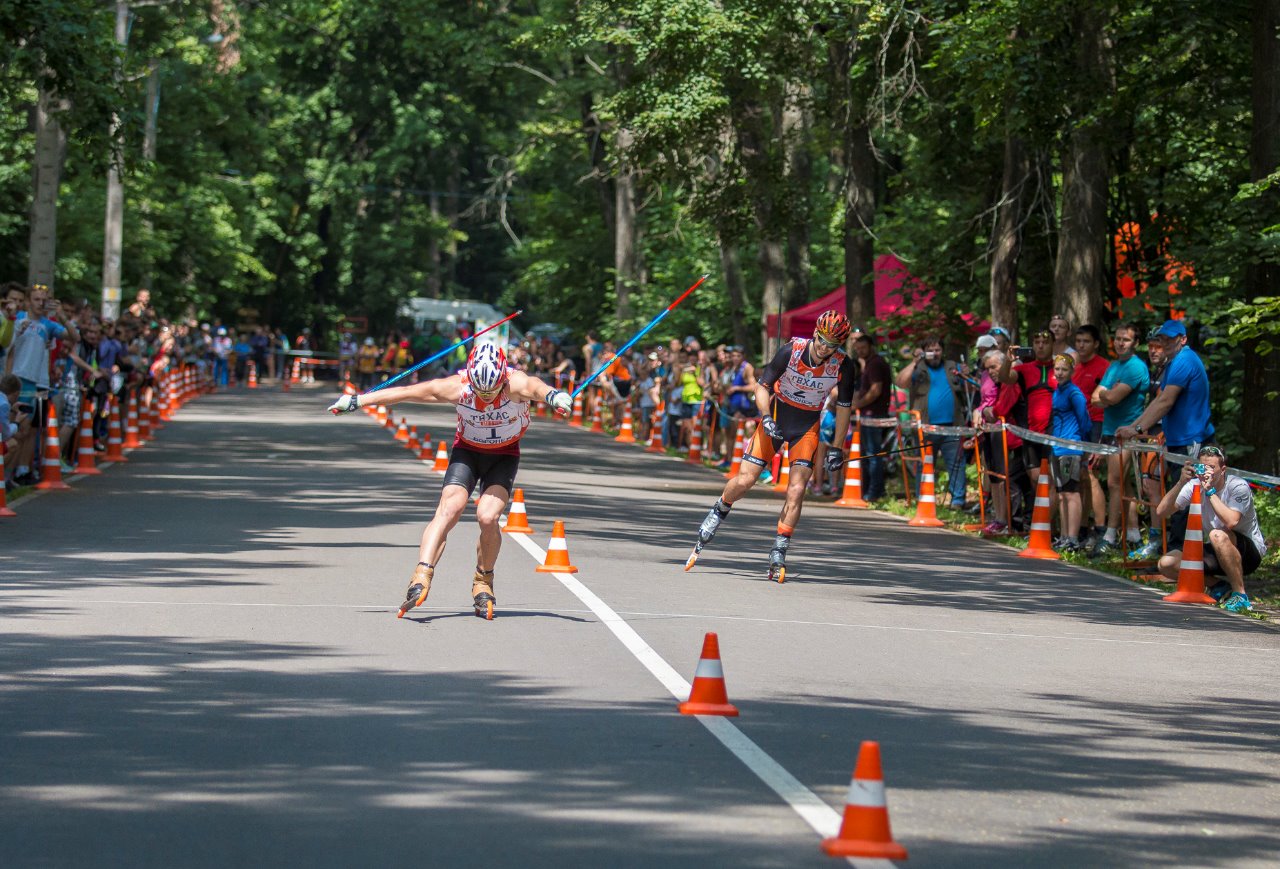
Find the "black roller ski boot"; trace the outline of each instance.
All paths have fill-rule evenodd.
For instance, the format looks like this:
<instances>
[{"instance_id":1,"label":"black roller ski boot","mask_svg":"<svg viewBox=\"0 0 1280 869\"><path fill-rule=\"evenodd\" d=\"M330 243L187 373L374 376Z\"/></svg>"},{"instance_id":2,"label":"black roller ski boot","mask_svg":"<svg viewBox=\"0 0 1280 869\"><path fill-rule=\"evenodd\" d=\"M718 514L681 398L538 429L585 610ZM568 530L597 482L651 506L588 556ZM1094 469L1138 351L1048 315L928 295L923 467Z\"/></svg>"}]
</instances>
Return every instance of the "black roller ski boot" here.
<instances>
[{"instance_id":1,"label":"black roller ski boot","mask_svg":"<svg viewBox=\"0 0 1280 869\"><path fill-rule=\"evenodd\" d=\"M780 584L785 582L786 570L785 562L787 550L790 542L790 537L780 534L776 536L774 547L770 550L769 561L769 579Z\"/></svg>"},{"instance_id":2,"label":"black roller ski boot","mask_svg":"<svg viewBox=\"0 0 1280 869\"><path fill-rule=\"evenodd\" d=\"M406 594L406 598L399 608L397 618L402 618L408 610L422 605L428 596L435 567L420 561L416 567Z\"/></svg>"},{"instance_id":3,"label":"black roller ski boot","mask_svg":"<svg viewBox=\"0 0 1280 869\"><path fill-rule=\"evenodd\" d=\"M724 518L728 516L731 506L725 505L722 499L717 500L703 521L699 529L697 542L688 558L684 568L686 572L690 571L696 562L704 546L711 541Z\"/></svg>"},{"instance_id":4,"label":"black roller ski boot","mask_svg":"<svg viewBox=\"0 0 1280 869\"><path fill-rule=\"evenodd\" d=\"M493 584L494 570L483 571L477 566L473 581L473 586L472 590L475 615L490 620L494 618L494 608L496 601Z\"/></svg>"}]
</instances>

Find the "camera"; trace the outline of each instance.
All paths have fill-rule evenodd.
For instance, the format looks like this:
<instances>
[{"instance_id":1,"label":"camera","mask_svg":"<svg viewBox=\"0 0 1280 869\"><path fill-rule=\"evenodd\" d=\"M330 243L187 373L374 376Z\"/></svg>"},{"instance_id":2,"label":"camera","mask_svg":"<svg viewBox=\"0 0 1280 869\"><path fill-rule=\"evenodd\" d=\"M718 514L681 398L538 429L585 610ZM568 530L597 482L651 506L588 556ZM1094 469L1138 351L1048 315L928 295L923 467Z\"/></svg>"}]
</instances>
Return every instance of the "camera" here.
<instances>
[{"instance_id":1,"label":"camera","mask_svg":"<svg viewBox=\"0 0 1280 869\"><path fill-rule=\"evenodd\" d=\"M1034 349L1027 347L1018 347L1014 349L1014 355L1016 359L1022 362L1032 361L1035 358Z\"/></svg>"},{"instance_id":2,"label":"camera","mask_svg":"<svg viewBox=\"0 0 1280 869\"><path fill-rule=\"evenodd\" d=\"M1193 470L1197 476L1203 476L1206 472L1206 466L1202 463L1195 463L1193 466Z\"/></svg>"}]
</instances>

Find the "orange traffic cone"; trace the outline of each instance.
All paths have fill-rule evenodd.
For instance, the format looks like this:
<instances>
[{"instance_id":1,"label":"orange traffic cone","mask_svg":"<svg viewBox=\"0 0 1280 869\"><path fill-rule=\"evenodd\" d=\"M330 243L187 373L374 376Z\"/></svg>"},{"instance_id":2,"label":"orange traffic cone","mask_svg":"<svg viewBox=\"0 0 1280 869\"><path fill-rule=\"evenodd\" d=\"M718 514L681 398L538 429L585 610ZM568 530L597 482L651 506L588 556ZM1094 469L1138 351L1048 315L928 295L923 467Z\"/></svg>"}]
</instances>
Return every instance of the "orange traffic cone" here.
<instances>
[{"instance_id":1,"label":"orange traffic cone","mask_svg":"<svg viewBox=\"0 0 1280 869\"><path fill-rule=\"evenodd\" d=\"M155 438L158 432L164 427L161 418L160 410L158 402L157 391L153 388L151 401L147 409L147 414L149 423L148 427L144 429L144 437L149 440Z\"/></svg>"},{"instance_id":2,"label":"orange traffic cone","mask_svg":"<svg viewBox=\"0 0 1280 869\"><path fill-rule=\"evenodd\" d=\"M418 437L416 425L410 425L406 445L407 449L415 453L421 451L421 444Z\"/></svg>"},{"instance_id":3,"label":"orange traffic cone","mask_svg":"<svg viewBox=\"0 0 1280 869\"><path fill-rule=\"evenodd\" d=\"M123 447L130 449L135 449L141 447L139 420L137 409L139 399L137 394L126 390L124 400L127 404L126 422Z\"/></svg>"},{"instance_id":4,"label":"orange traffic cone","mask_svg":"<svg viewBox=\"0 0 1280 869\"><path fill-rule=\"evenodd\" d=\"M592 419L591 426L589 430L593 433L604 433L601 415L601 405L603 402L602 396L597 393L593 406Z\"/></svg>"},{"instance_id":5,"label":"orange traffic cone","mask_svg":"<svg viewBox=\"0 0 1280 869\"><path fill-rule=\"evenodd\" d=\"M689 699L678 706L679 713L686 715L712 715L735 717L739 715L739 710L728 701L718 643L717 633L710 632L705 634L701 655L696 668Z\"/></svg>"},{"instance_id":6,"label":"orange traffic cone","mask_svg":"<svg viewBox=\"0 0 1280 869\"><path fill-rule=\"evenodd\" d=\"M56 412L50 401L48 412L41 480L35 488L43 490L58 490L71 488L62 480L61 459L61 448L58 432L58 422Z\"/></svg>"},{"instance_id":7,"label":"orange traffic cone","mask_svg":"<svg viewBox=\"0 0 1280 869\"><path fill-rule=\"evenodd\" d=\"M778 492L785 492L789 486L790 479L790 473L789 444L784 444L781 460L779 464L779 476L777 482L773 487L773 491Z\"/></svg>"},{"instance_id":8,"label":"orange traffic cone","mask_svg":"<svg viewBox=\"0 0 1280 869\"><path fill-rule=\"evenodd\" d=\"M836 506L854 508L867 508L869 503L862 498L861 489L860 452L860 429L856 423L851 429L850 439L848 443L846 470L842 497L834 503Z\"/></svg>"},{"instance_id":9,"label":"orange traffic cone","mask_svg":"<svg viewBox=\"0 0 1280 869\"><path fill-rule=\"evenodd\" d=\"M619 434L614 438L615 442L624 443L636 443L636 438L634 437L632 412L629 403L624 404L624 410L621 427Z\"/></svg>"},{"instance_id":10,"label":"orange traffic cone","mask_svg":"<svg viewBox=\"0 0 1280 869\"><path fill-rule=\"evenodd\" d=\"M535 572L556 573L576 573L578 568L572 565L569 558L565 536L564 524L562 520L555 520L552 537L548 544L544 564L536 567Z\"/></svg>"},{"instance_id":11,"label":"orange traffic cone","mask_svg":"<svg viewBox=\"0 0 1280 869\"><path fill-rule=\"evenodd\" d=\"M891 860L907 859L908 855L905 848L893 840L887 808L879 745L873 741L864 741L861 746L857 763L846 799L846 805L840 830L835 837L824 839L821 844L822 851L830 856L879 858Z\"/></svg>"},{"instance_id":12,"label":"orange traffic cone","mask_svg":"<svg viewBox=\"0 0 1280 869\"><path fill-rule=\"evenodd\" d=\"M581 393L574 397L571 419L569 425L577 427L583 427L583 406Z\"/></svg>"},{"instance_id":13,"label":"orange traffic cone","mask_svg":"<svg viewBox=\"0 0 1280 869\"><path fill-rule=\"evenodd\" d=\"M93 436L93 416L88 407L83 407L78 440L78 459L75 473L85 475L98 475L102 473L96 466Z\"/></svg>"},{"instance_id":14,"label":"orange traffic cone","mask_svg":"<svg viewBox=\"0 0 1280 869\"><path fill-rule=\"evenodd\" d=\"M418 455L418 459L425 462L434 462L434 455L431 446L431 438L430 433L424 433L422 437L422 445Z\"/></svg>"},{"instance_id":15,"label":"orange traffic cone","mask_svg":"<svg viewBox=\"0 0 1280 869\"><path fill-rule=\"evenodd\" d=\"M939 527L945 524L937 518L934 475L933 448L925 445L923 459L920 494L917 503L917 513L908 523L910 527Z\"/></svg>"},{"instance_id":16,"label":"orange traffic cone","mask_svg":"<svg viewBox=\"0 0 1280 869\"><path fill-rule=\"evenodd\" d=\"M120 424L120 411L118 403L113 400L111 404L108 425L107 452L105 457L107 461L120 463L127 462L128 458L123 454L123 441Z\"/></svg>"},{"instance_id":17,"label":"orange traffic cone","mask_svg":"<svg viewBox=\"0 0 1280 869\"><path fill-rule=\"evenodd\" d=\"M449 455L444 441L439 441L434 461L433 472L443 475L447 471L449 463Z\"/></svg>"},{"instance_id":18,"label":"orange traffic cone","mask_svg":"<svg viewBox=\"0 0 1280 869\"><path fill-rule=\"evenodd\" d=\"M258 379L255 362L252 360L248 360L248 379L247 388L252 389L258 389Z\"/></svg>"},{"instance_id":19,"label":"orange traffic cone","mask_svg":"<svg viewBox=\"0 0 1280 869\"><path fill-rule=\"evenodd\" d=\"M0 479L0 518L8 518L17 516L16 512L7 506L7 497L5 487ZM4 458L7 454L7 447L5 441L0 441L0 468L3 468L3 462Z\"/></svg>"},{"instance_id":20,"label":"orange traffic cone","mask_svg":"<svg viewBox=\"0 0 1280 869\"><path fill-rule=\"evenodd\" d=\"M377 421L380 426L387 427L389 424L386 406L382 405L378 405L376 409L376 415Z\"/></svg>"},{"instance_id":21,"label":"orange traffic cone","mask_svg":"<svg viewBox=\"0 0 1280 869\"><path fill-rule=\"evenodd\" d=\"M1202 496L1200 480L1194 480L1193 488L1184 540L1176 590L1162 599L1167 602L1211 604L1216 604L1215 600L1205 592L1205 581L1203 557L1203 539Z\"/></svg>"},{"instance_id":22,"label":"orange traffic cone","mask_svg":"<svg viewBox=\"0 0 1280 869\"><path fill-rule=\"evenodd\" d=\"M516 488L513 494L506 522L501 530L505 533L521 533L528 534L534 532L528 522L523 492L521 488Z\"/></svg>"},{"instance_id":23,"label":"orange traffic cone","mask_svg":"<svg viewBox=\"0 0 1280 869\"><path fill-rule=\"evenodd\" d=\"M650 437L646 452L653 453L665 453L663 442L663 431L664 403L660 402L652 413L650 428Z\"/></svg>"},{"instance_id":24,"label":"orange traffic cone","mask_svg":"<svg viewBox=\"0 0 1280 869\"><path fill-rule=\"evenodd\" d=\"M134 407L138 418L139 444L144 445L152 439L151 421L151 417L149 409L142 404L143 399L141 390L134 394Z\"/></svg>"},{"instance_id":25,"label":"orange traffic cone","mask_svg":"<svg viewBox=\"0 0 1280 869\"><path fill-rule=\"evenodd\" d=\"M690 446L688 454L686 458L686 463L701 464L702 460L703 437L702 432L701 421L696 415L693 421L693 428L690 440Z\"/></svg>"},{"instance_id":26,"label":"orange traffic cone","mask_svg":"<svg viewBox=\"0 0 1280 869\"><path fill-rule=\"evenodd\" d=\"M1024 557L1051 560L1060 560L1060 555L1052 549L1049 484L1049 459L1042 459L1038 478L1028 547L1019 553L1019 557Z\"/></svg>"},{"instance_id":27,"label":"orange traffic cone","mask_svg":"<svg viewBox=\"0 0 1280 869\"><path fill-rule=\"evenodd\" d=\"M402 417L394 434L394 438L399 441L408 441L409 436L406 419Z\"/></svg>"},{"instance_id":28,"label":"orange traffic cone","mask_svg":"<svg viewBox=\"0 0 1280 869\"><path fill-rule=\"evenodd\" d=\"M738 423L736 432L731 465L730 469L725 473L725 478L732 478L737 476L741 468L743 460L745 444L745 422L740 420Z\"/></svg>"}]
</instances>

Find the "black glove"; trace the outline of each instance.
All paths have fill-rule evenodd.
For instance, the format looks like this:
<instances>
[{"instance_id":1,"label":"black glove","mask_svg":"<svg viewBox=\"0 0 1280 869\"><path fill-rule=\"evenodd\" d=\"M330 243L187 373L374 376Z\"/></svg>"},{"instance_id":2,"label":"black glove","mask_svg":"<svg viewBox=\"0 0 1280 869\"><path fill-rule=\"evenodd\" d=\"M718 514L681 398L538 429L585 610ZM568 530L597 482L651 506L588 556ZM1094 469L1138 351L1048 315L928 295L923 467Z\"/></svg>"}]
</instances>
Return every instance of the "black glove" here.
<instances>
[{"instance_id":1,"label":"black glove","mask_svg":"<svg viewBox=\"0 0 1280 869\"><path fill-rule=\"evenodd\" d=\"M761 418L760 426L770 438L777 440L782 440L782 433L776 421L770 416L767 415Z\"/></svg>"},{"instance_id":2,"label":"black glove","mask_svg":"<svg viewBox=\"0 0 1280 869\"><path fill-rule=\"evenodd\" d=\"M845 456L843 451L832 448L828 448L824 461L825 469L828 475L835 475L840 469L845 461Z\"/></svg>"}]
</instances>

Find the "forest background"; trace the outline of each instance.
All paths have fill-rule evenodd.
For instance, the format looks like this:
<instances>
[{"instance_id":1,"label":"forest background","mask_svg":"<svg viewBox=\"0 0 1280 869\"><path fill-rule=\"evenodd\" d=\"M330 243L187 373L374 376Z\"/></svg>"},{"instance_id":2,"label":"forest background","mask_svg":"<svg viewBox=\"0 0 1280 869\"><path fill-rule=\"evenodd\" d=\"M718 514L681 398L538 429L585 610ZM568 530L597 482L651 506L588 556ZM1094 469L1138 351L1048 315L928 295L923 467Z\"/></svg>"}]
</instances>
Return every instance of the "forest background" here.
<instances>
[{"instance_id":1,"label":"forest background","mask_svg":"<svg viewBox=\"0 0 1280 869\"><path fill-rule=\"evenodd\" d=\"M960 313L974 313L1024 335L1056 313L1106 327L1122 316L1152 327L1172 313L1185 315L1210 367L1215 421L1238 466L1276 474L1280 466L1280 214L1280 0L619 0L451 0L0 0L0 278L49 283L59 296L100 300L104 286L151 287L162 312L243 325L255 321L333 334L345 317L365 315L376 332L392 326L399 303L410 296L481 299L576 329L625 339L703 271L714 278L664 324L671 333L762 348L762 317L846 286L852 321L909 337L924 328L963 329ZM891 323L873 322L872 261L891 252L938 294L924 314ZM115 254L103 226L112 171L124 196L122 240Z\"/></svg>"}]
</instances>

